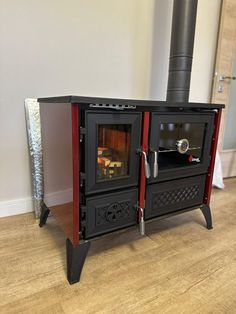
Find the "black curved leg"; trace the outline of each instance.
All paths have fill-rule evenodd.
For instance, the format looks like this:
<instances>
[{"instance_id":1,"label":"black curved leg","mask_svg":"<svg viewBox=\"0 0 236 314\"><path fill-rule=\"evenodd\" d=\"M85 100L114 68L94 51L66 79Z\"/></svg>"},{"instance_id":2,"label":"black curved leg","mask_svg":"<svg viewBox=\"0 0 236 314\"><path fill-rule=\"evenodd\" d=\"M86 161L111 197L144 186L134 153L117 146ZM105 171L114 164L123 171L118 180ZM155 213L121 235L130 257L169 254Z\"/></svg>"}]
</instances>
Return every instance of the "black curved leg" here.
<instances>
[{"instance_id":1,"label":"black curved leg","mask_svg":"<svg viewBox=\"0 0 236 314\"><path fill-rule=\"evenodd\" d=\"M89 249L90 247L90 242L85 242L78 245L74 246L73 245L69 239L67 239L66 242L66 247L67 267L67 278L70 284L75 284L73 283L79 282L84 263Z\"/></svg>"},{"instance_id":2,"label":"black curved leg","mask_svg":"<svg viewBox=\"0 0 236 314\"><path fill-rule=\"evenodd\" d=\"M206 221L207 227L208 230L213 229L212 220L211 211L209 205L203 204L200 208L203 214Z\"/></svg>"},{"instance_id":3,"label":"black curved leg","mask_svg":"<svg viewBox=\"0 0 236 314\"><path fill-rule=\"evenodd\" d=\"M46 203L42 203L41 210L40 221L39 226L41 227L46 224L47 219L50 212L49 208L44 204Z\"/></svg>"}]
</instances>

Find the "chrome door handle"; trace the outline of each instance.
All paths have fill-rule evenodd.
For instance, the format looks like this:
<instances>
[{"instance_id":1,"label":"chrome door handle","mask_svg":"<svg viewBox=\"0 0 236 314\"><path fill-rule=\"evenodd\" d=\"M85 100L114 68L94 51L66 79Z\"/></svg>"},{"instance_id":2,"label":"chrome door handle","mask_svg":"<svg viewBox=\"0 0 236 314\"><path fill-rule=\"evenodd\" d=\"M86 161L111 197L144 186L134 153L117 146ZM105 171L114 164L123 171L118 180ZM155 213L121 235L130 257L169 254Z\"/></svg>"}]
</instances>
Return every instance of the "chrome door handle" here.
<instances>
[{"instance_id":1,"label":"chrome door handle","mask_svg":"<svg viewBox=\"0 0 236 314\"><path fill-rule=\"evenodd\" d=\"M155 179L158 175L158 159L157 155L158 157L158 152L155 150L151 148L150 151L155 154L154 155L153 172L153 176Z\"/></svg>"},{"instance_id":2,"label":"chrome door handle","mask_svg":"<svg viewBox=\"0 0 236 314\"><path fill-rule=\"evenodd\" d=\"M146 152L142 151L141 153L142 153L144 157L144 161L145 175L147 179L150 178L150 167L147 160L147 156Z\"/></svg>"},{"instance_id":3,"label":"chrome door handle","mask_svg":"<svg viewBox=\"0 0 236 314\"><path fill-rule=\"evenodd\" d=\"M140 216L141 214L139 225L140 229L140 233L143 237L145 234L145 228L144 213L144 209L140 207L139 209L140 211Z\"/></svg>"},{"instance_id":4,"label":"chrome door handle","mask_svg":"<svg viewBox=\"0 0 236 314\"><path fill-rule=\"evenodd\" d=\"M137 152L143 154L145 174L145 176L147 179L150 178L150 167L147 160L147 156L146 152L142 149L137 149Z\"/></svg>"},{"instance_id":5,"label":"chrome door handle","mask_svg":"<svg viewBox=\"0 0 236 314\"><path fill-rule=\"evenodd\" d=\"M154 156L153 172L153 176L155 179L158 175L158 165L157 154L158 154L156 150L153 150Z\"/></svg>"},{"instance_id":6,"label":"chrome door handle","mask_svg":"<svg viewBox=\"0 0 236 314\"><path fill-rule=\"evenodd\" d=\"M219 81L223 81L228 79L229 80L236 80L236 77L234 76L230 76L220 75L219 80Z\"/></svg>"}]
</instances>

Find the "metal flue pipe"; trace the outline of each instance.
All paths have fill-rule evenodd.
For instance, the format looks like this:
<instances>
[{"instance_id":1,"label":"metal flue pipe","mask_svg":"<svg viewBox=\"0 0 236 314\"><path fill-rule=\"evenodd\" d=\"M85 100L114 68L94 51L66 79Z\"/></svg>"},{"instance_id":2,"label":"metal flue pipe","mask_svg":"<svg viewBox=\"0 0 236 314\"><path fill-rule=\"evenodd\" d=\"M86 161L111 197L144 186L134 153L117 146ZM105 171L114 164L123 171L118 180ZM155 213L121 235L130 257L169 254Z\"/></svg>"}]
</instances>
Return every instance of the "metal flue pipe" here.
<instances>
[{"instance_id":1,"label":"metal flue pipe","mask_svg":"<svg viewBox=\"0 0 236 314\"><path fill-rule=\"evenodd\" d=\"M167 101L172 102L188 102L189 98L189 93L191 76L192 62L193 50L194 44L195 30L197 10L197 6L198 0L174 0L172 23L171 43L169 65L169 72L167 92Z\"/></svg>"}]
</instances>

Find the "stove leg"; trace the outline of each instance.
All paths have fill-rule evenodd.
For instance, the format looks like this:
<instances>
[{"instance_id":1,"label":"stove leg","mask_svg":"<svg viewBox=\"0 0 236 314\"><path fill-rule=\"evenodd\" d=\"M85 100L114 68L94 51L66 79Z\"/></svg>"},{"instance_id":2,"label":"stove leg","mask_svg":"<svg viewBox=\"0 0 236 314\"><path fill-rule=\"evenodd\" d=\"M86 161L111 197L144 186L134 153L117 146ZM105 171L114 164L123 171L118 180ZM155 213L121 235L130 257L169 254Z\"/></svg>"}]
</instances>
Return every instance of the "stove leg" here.
<instances>
[{"instance_id":1,"label":"stove leg","mask_svg":"<svg viewBox=\"0 0 236 314\"><path fill-rule=\"evenodd\" d=\"M211 211L209 205L203 204L200 208L203 214L206 221L207 227L208 230L213 229L212 220Z\"/></svg>"},{"instance_id":2,"label":"stove leg","mask_svg":"<svg viewBox=\"0 0 236 314\"><path fill-rule=\"evenodd\" d=\"M50 212L49 208L44 204L46 203L43 203L41 209L40 221L39 226L42 227L46 224L47 219Z\"/></svg>"},{"instance_id":3,"label":"stove leg","mask_svg":"<svg viewBox=\"0 0 236 314\"><path fill-rule=\"evenodd\" d=\"M84 263L89 249L90 247L90 242L85 242L78 245L73 246L73 245L69 239L67 239L66 242L66 247L67 267L67 278L70 284L75 284L73 283L79 282Z\"/></svg>"}]
</instances>

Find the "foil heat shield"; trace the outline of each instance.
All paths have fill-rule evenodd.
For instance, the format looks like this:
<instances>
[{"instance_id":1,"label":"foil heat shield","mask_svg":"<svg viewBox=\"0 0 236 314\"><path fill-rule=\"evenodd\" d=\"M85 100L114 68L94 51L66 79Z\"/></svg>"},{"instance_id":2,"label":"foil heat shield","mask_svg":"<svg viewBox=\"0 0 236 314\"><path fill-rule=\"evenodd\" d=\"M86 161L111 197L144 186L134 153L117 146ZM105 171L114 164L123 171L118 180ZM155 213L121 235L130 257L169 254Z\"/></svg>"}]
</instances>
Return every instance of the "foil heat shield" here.
<instances>
[{"instance_id":1,"label":"foil heat shield","mask_svg":"<svg viewBox=\"0 0 236 314\"><path fill-rule=\"evenodd\" d=\"M40 107L39 103L37 99L33 99L27 98L25 101L26 119L27 131L29 148L31 163L32 182L33 188L33 193L34 209L36 218L40 217L41 210L41 206L43 202L44 193L43 176L43 166L42 143L41 134L40 111Z\"/></svg>"}]
</instances>

